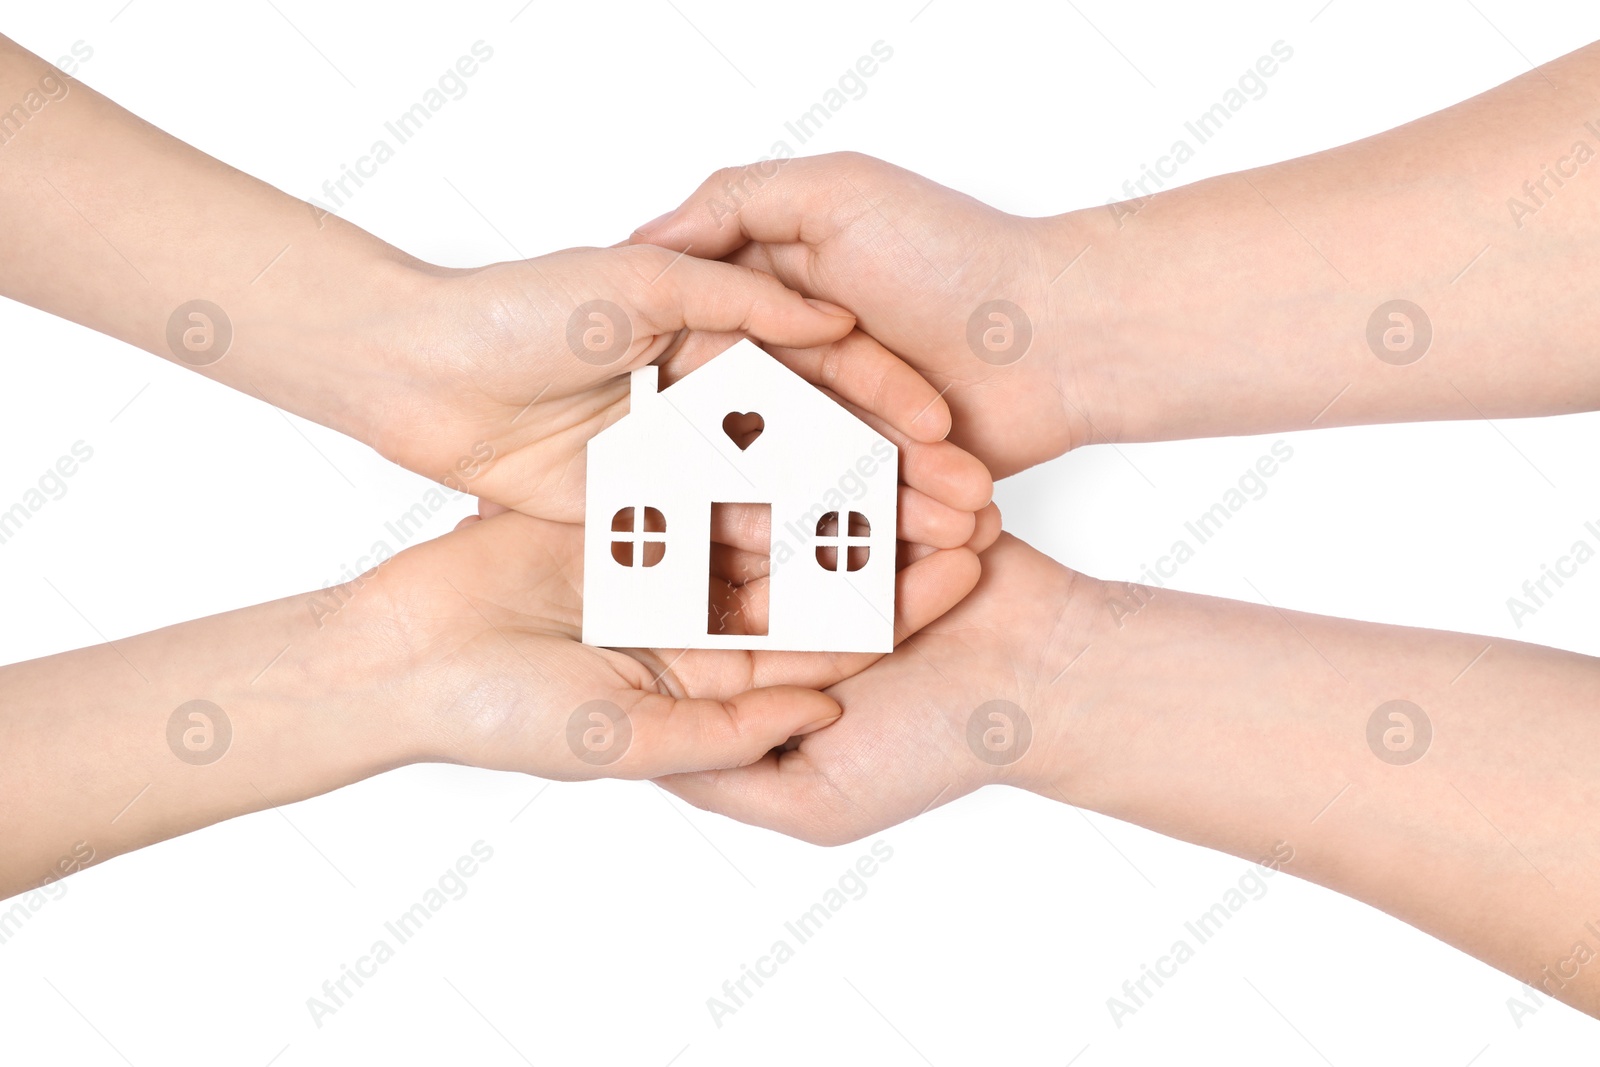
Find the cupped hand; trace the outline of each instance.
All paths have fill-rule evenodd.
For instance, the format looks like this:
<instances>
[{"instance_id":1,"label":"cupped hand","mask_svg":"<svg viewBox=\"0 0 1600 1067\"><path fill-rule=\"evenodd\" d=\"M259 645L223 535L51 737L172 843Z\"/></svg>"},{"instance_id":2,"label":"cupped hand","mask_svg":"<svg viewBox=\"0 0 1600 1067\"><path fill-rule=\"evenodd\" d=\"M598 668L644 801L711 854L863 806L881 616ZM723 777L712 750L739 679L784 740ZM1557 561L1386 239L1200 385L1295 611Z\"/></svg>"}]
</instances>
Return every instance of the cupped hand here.
<instances>
[{"instance_id":1,"label":"cupped hand","mask_svg":"<svg viewBox=\"0 0 1600 1067\"><path fill-rule=\"evenodd\" d=\"M993 484L982 464L942 440L950 428L948 408L928 381L858 330L850 313L822 301L809 301L763 272L644 246L574 250L472 270L425 272L399 321L384 326L381 361L389 383L368 418L368 438L382 454L402 465L500 505L539 517L575 523L583 519L586 444L591 437L627 413L628 371L656 362L665 387L744 335L754 338L788 366L865 414L906 449L903 473L909 487L941 506L970 513L986 503Z\"/></svg>"},{"instance_id":2,"label":"cupped hand","mask_svg":"<svg viewBox=\"0 0 1600 1067\"><path fill-rule=\"evenodd\" d=\"M481 519L472 515L450 534L406 550L338 595L358 617L343 622L409 665L399 672L394 699L406 706L422 757L564 779L603 777L643 778L690 770L736 767L753 762L784 741L838 719L836 700L819 692L870 666L878 655L654 649L616 651L581 644L583 527L511 513ZM978 558L967 548L940 551L910 550L897 577L895 633L903 637L945 612L972 588L978 577ZM740 559L714 553L713 597L728 614L730 633L745 625L763 628L766 609L766 577L742 573Z\"/></svg>"},{"instance_id":3,"label":"cupped hand","mask_svg":"<svg viewBox=\"0 0 1600 1067\"><path fill-rule=\"evenodd\" d=\"M999 479L1097 437L1079 380L1084 363L1072 357L1087 339L1082 328L1074 334L1064 323L1082 308L1082 297L1062 276L1081 250L1056 220L1018 218L871 156L843 153L762 163L716 172L676 210L640 228L630 240L760 269L807 296L837 303L854 312L862 329L921 372L948 401L955 423L950 439L975 454Z\"/></svg>"},{"instance_id":4,"label":"cupped hand","mask_svg":"<svg viewBox=\"0 0 1600 1067\"><path fill-rule=\"evenodd\" d=\"M840 844L882 830L993 782L1041 789L1059 777L1070 756L1069 725L1053 710L1073 683L1069 669L1090 627L1084 612L1095 608L1077 587L1083 578L1007 534L982 554L982 575L973 594L880 660L826 690L842 709L842 718L745 767L663 777L661 784L699 807L817 843Z\"/></svg>"}]
</instances>

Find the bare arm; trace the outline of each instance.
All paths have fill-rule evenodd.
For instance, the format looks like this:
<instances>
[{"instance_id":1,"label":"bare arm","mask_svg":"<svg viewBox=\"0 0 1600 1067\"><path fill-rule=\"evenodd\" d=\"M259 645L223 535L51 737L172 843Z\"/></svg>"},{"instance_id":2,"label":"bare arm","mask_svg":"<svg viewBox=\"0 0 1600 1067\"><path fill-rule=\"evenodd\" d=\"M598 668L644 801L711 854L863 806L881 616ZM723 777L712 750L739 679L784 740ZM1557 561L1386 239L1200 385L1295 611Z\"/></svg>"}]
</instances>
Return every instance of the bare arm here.
<instances>
[{"instance_id":1,"label":"bare arm","mask_svg":"<svg viewBox=\"0 0 1600 1067\"><path fill-rule=\"evenodd\" d=\"M421 264L362 230L251 177L166 134L11 41L0 36L0 101L47 100L23 122L0 125L0 228L6 235L6 253L0 260L0 293L85 325L367 441L375 438L377 399L393 404L399 393L400 362L384 367L378 356L402 349L393 331L407 300L419 296Z\"/></svg>"},{"instance_id":2,"label":"bare arm","mask_svg":"<svg viewBox=\"0 0 1600 1067\"><path fill-rule=\"evenodd\" d=\"M510 513L483 520L470 516L456 531L404 551L344 586L236 611L0 669L0 899L84 865L234 816L314 796L408 762L434 760L531 773L547 778L650 777L682 769L746 764L787 739L837 719L838 706L818 690L868 666L877 656L710 650L606 650L580 644L582 527ZM973 552L963 549L926 554L898 572L895 624L904 634L943 613L971 589L979 568ZM765 624L767 583L731 569L717 572L731 627Z\"/></svg>"},{"instance_id":3,"label":"bare arm","mask_svg":"<svg viewBox=\"0 0 1600 1067\"><path fill-rule=\"evenodd\" d=\"M1600 660L1509 641L1341 620L1177 592L1101 582L1072 572L1009 536L983 555L983 576L974 595L887 660L829 690L845 710L841 722L747 768L671 778L668 785L704 807L827 844L853 840L989 783L1013 784L1313 880L1382 909L1592 1014L1600 1014L1600 975L1573 958L1575 943L1596 944L1600 843Z\"/></svg>"},{"instance_id":4,"label":"bare arm","mask_svg":"<svg viewBox=\"0 0 1600 1067\"><path fill-rule=\"evenodd\" d=\"M1399 128L1325 152L1054 220L1061 243L1093 246L1075 283L1076 296L1092 308L1088 346L1095 402L1123 440L1154 440L1389 421L1545 415L1600 408L1600 365L1593 342L1600 315L1592 295L1600 290L1600 162L1600 45L1591 45L1472 99Z\"/></svg>"},{"instance_id":5,"label":"bare arm","mask_svg":"<svg viewBox=\"0 0 1600 1067\"><path fill-rule=\"evenodd\" d=\"M786 289L771 276L650 248L577 249L465 271L429 265L166 134L0 36L0 101L23 101L21 121L0 112L0 293L101 331L278 406L355 437L409 469L525 513L572 522L582 519L584 446L591 435L626 411L626 371L657 361L671 382L745 334L767 343L779 360L885 423L928 461L912 465L907 537L940 528L940 548L963 543L991 489L988 471L945 441L949 410L931 385L854 326L850 313Z\"/></svg>"},{"instance_id":6,"label":"bare arm","mask_svg":"<svg viewBox=\"0 0 1600 1067\"><path fill-rule=\"evenodd\" d=\"M1600 977L1573 964L1575 943L1596 944L1600 843L1600 660L1513 641L1343 620L1175 592L1082 580L1088 651L1062 682L1037 697L1058 741L1030 789L1252 860L1293 853L1283 869L1373 905L1591 1014L1600 1014Z\"/></svg>"},{"instance_id":7,"label":"bare arm","mask_svg":"<svg viewBox=\"0 0 1600 1067\"><path fill-rule=\"evenodd\" d=\"M1600 266L1591 251L1600 240L1600 45L1591 45L1472 99L1404 127L1316 155L1045 219L1020 219L887 163L853 153L778 161L719 171L672 213L641 228L633 239L760 267L801 291L849 306L861 325L944 389L956 420L953 436L1002 477L1080 445L1101 441L1178 439L1385 421L1544 415L1600 408L1600 361L1594 358Z\"/></svg>"}]
</instances>

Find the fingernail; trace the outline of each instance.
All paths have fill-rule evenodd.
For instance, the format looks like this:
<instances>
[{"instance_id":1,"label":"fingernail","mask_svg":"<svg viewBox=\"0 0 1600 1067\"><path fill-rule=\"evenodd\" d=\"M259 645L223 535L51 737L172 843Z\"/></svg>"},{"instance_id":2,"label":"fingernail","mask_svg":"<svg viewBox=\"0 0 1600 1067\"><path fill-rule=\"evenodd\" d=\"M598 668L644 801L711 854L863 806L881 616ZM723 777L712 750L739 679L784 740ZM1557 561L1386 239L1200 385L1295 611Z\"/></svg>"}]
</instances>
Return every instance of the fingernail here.
<instances>
[{"instance_id":1,"label":"fingernail","mask_svg":"<svg viewBox=\"0 0 1600 1067\"><path fill-rule=\"evenodd\" d=\"M658 228L670 219L676 214L678 209L674 208L637 228L635 232L642 233L646 231Z\"/></svg>"},{"instance_id":2,"label":"fingernail","mask_svg":"<svg viewBox=\"0 0 1600 1067\"><path fill-rule=\"evenodd\" d=\"M814 732L832 724L843 716L837 714L830 717L812 723L796 731L792 736L800 736Z\"/></svg>"},{"instance_id":3,"label":"fingernail","mask_svg":"<svg viewBox=\"0 0 1600 1067\"><path fill-rule=\"evenodd\" d=\"M835 304L829 302L811 298L804 298L806 303L822 313L835 317L854 319L854 314L846 309Z\"/></svg>"}]
</instances>

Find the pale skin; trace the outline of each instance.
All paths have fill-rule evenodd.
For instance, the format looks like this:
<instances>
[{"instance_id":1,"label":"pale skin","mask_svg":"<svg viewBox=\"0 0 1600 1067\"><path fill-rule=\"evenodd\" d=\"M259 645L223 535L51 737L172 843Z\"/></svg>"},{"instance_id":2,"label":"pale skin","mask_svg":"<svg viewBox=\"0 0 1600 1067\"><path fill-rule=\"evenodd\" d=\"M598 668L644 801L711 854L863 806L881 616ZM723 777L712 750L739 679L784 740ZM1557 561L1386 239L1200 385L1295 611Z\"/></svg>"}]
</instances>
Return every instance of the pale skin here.
<instances>
[{"instance_id":1,"label":"pale skin","mask_svg":"<svg viewBox=\"0 0 1600 1067\"><path fill-rule=\"evenodd\" d=\"M627 370L658 361L665 387L744 334L756 337L790 367L871 416L914 448L906 466L902 534L947 548L964 543L992 487L983 465L943 440L950 427L949 409L927 381L854 326L853 315L824 301L808 302L763 273L647 248L579 249L468 270L437 268L220 162L158 130L4 38L0 38L0 100L24 100L50 77L67 88L0 143L0 224L8 252L0 262L0 293L103 332L365 442L400 465L507 507L562 521L581 521L584 443L626 412ZM225 355L174 349L167 334L174 312L200 298L221 307L233 334ZM592 301L607 301L623 313L620 322L579 313ZM576 337L598 345L579 352L568 344L576 316Z\"/></svg>"},{"instance_id":2,"label":"pale skin","mask_svg":"<svg viewBox=\"0 0 1600 1067\"><path fill-rule=\"evenodd\" d=\"M963 441L1002 476L1080 444L1402 419L1542 414L1595 407L1597 380L1584 351L1596 200L1578 180L1517 229L1503 203L1576 136L1597 63L1588 49L1525 79L1395 133L1288 164L1159 196L1120 223L1103 207L1050 220L1015 219L896 169L858 158L788 164L708 231L703 251L769 270L801 292L850 307L865 329L945 389ZM1500 640L1474 663L1484 639L1343 622L1161 591L1119 629L1105 604L1130 591L1075 574L1007 537L986 552L978 592L896 654L827 691L849 714L745 768L668 780L696 803L819 841L847 841L990 782L1009 782L1256 859L1283 839L1296 848L1288 869L1380 906L1593 1013L1600 1004L1592 975L1550 985L1586 921L1593 833L1595 661ZM74 250L74 291L38 292L40 272L3 275L7 292L165 354L165 316L210 278L239 276L229 307L240 346L205 372L221 378L253 351L281 371L270 399L404 456L403 434L364 428L375 412L443 408L463 416L443 447L426 441L412 465L440 478L531 390L447 404L407 390L407 374L376 359L363 372L378 406L320 411L291 384L337 364L286 365L334 334L349 342L407 308L361 313L361 294L320 309L335 281L397 253L328 219L323 225L380 251L371 262L331 238L289 292L320 311L299 327L241 288L284 244L275 230L245 257L223 247L189 277L193 247L162 260L177 278L152 306L117 310L127 278L84 268L90 254L116 259L91 233ZM333 678L367 678L350 666L410 641L357 642L323 664L288 660L306 687L240 710L248 737L281 742L238 752L241 773L191 811L163 809L123 849L251 808L332 787L341 773L301 782L295 727L316 728L311 699L382 710L398 703L342 696ZM218 648L196 680L232 695L286 642L313 635L276 604L245 620L228 616L150 635L133 652ZM359 632L362 602L390 604L381 582L408 580L395 602L442 606L438 575L474 571L472 529L401 555L327 627ZM1424 306L1438 331L1431 353L1408 368L1381 364L1365 345L1370 310L1398 295ZM1428 709L1435 743L1420 763L1400 768L1373 759L1364 732L1373 707L1401 695ZM1034 348L1009 368L976 361L965 341L968 309L1001 297L1036 317ZM1036 724L1034 744L1014 765L998 770L968 752L965 726L975 706L1012 699ZM55 669L32 706L59 707L62 678L109 687L115 650L102 647L8 670L21 692ZM531 593L459 583L448 592L502 603L501 629L551 629L534 566ZM650 339L622 368L683 327L757 331L753 312L699 322L614 297ZM374 742L353 777L444 749L437 732L413 739L397 728L393 746ZM838 215L841 171L910 241L872 243L865 212ZM134 740L93 740L54 752L82 782ZM152 669L151 733L194 690ZM456 606L439 644L482 649L490 632ZM750 750L814 723L815 704L763 727ZM55 843L32 848L38 873L71 852L78 826L68 820ZM651 243L685 246L700 232L686 216L649 229ZM401 262L397 275L449 294L452 275ZM926 416L918 395L883 417L909 433ZM521 471L490 496L533 513ZM1456 281L1479 248L1529 238L1506 262L1487 255ZM537 455L541 440L504 432L504 454ZM558 339L574 299L536 316ZM534 484L562 487L561 466L532 463ZM283 785L252 801L244 787L271 771ZM484 521L477 536L540 519L514 515ZM901 396L900 390L834 386L844 397ZM1497 359L1514 331L1520 357L1514 375ZM577 403L552 413L584 423L594 409ZM764 328L772 343L828 343ZM39 210L4 220L25 236ZM973 546L985 544L986 510L971 525ZM1452 295L1467 283L1485 286L1476 300ZM641 762L631 773L663 773L671 765ZM38 238L33 252L56 256L55 241ZM312 735L330 751L348 738ZM402 353L405 337L371 347ZM24 89L40 65L4 87Z\"/></svg>"},{"instance_id":3,"label":"pale skin","mask_svg":"<svg viewBox=\"0 0 1600 1067\"><path fill-rule=\"evenodd\" d=\"M878 656L592 649L580 643L585 443L627 411L627 370L656 362L667 384L747 335L888 435L901 453L897 638L944 613L977 581L976 554L999 534L987 469L947 441L949 409L922 377L854 326L850 312L794 293L767 274L650 248L577 249L470 271L435 268L177 141L0 37L0 100L26 101L42 84L49 101L7 128L0 146L0 294L77 321L362 440L405 467L481 496L493 518L469 517L455 533L408 550L346 585L0 669L0 898L31 889L80 866L249 811L307 798L410 761L453 761L561 778L638 777L751 762L779 743L838 718L837 703L818 691L870 665ZM765 563L748 549L771 540L745 513L715 530L713 595L726 609L728 632L765 618ZM196 298L220 306L233 336L225 352L169 343L172 312ZM605 701L627 721L626 739L601 753L569 743L570 717L592 701ZM619 727L583 716L580 735L609 745ZM176 735L168 721L196 699L222 710L180 714ZM599 321L577 312L596 299L611 305Z\"/></svg>"},{"instance_id":4,"label":"pale skin","mask_svg":"<svg viewBox=\"0 0 1600 1067\"><path fill-rule=\"evenodd\" d=\"M797 291L848 306L862 327L945 391L961 442L1002 477L1084 444L1262 432L1387 421L1547 415L1600 408L1599 307L1600 178L1568 161L1566 184L1533 185L1581 140L1600 148L1582 123L1600 113L1600 46L1590 46L1490 92L1400 129L1314 156L1197 183L1141 201L1042 219L1017 218L868 156L838 155L726 170L633 239L767 270ZM1372 904L1591 1014L1600 1014L1600 969L1592 964L1600 846L1600 660L1511 641L1353 622L1090 579L1006 536L985 553L977 592L881 663L829 690L845 710L842 720L744 768L667 778L668 787L706 808L825 844L854 840L989 783L1008 783L1256 861L1292 847L1286 870ZM1014 702L1033 726L1032 744L1008 767L980 761L966 743L973 711L993 699ZM1432 746L1412 765L1387 763L1368 746L1368 719L1395 698L1419 705L1432 723ZM1397 297L1421 306L1434 331L1430 349L1408 366L1378 357L1366 333L1375 308ZM997 298L1019 306L1034 330L1027 353L1003 367L979 358L968 344L968 315Z\"/></svg>"},{"instance_id":5,"label":"pale skin","mask_svg":"<svg viewBox=\"0 0 1600 1067\"><path fill-rule=\"evenodd\" d=\"M747 764L788 739L838 719L837 702L818 691L866 667L879 656L596 648L580 643L582 527L508 512L486 520L470 515L455 532L405 551L336 593L345 606L331 616L311 609L327 596L307 594L0 669L0 836L8 843L0 864L0 898L39 886L80 841L100 860L240 814L315 796L385 770L415 762L455 762L567 780L601 777L648 778L678 770ZM939 616L972 588L980 569L973 551L922 549L898 577L896 631L903 635ZM766 618L765 578L725 572L717 588L736 628ZM626 738L570 739L571 718L592 701L605 701L627 718ZM220 707L232 738L222 743L217 722L179 716L181 729L213 732L174 740L168 728L174 713L198 698ZM192 763L178 755L186 745L203 761L212 743L223 746L217 759ZM580 732L609 727L580 714ZM998 523L986 521L985 542L998 535Z\"/></svg>"}]
</instances>

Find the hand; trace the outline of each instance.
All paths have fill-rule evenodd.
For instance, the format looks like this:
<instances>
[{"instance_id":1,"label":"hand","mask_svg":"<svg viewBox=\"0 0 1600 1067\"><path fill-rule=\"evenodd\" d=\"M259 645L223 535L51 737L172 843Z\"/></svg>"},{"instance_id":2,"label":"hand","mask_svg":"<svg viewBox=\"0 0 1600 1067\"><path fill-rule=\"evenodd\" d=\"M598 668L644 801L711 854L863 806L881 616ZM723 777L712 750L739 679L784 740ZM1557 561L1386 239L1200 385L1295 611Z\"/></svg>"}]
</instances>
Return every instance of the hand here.
<instances>
[{"instance_id":1,"label":"hand","mask_svg":"<svg viewBox=\"0 0 1600 1067\"><path fill-rule=\"evenodd\" d=\"M390 392L366 433L379 451L403 465L508 508L549 519L578 523L583 517L585 447L590 437L627 413L627 371L659 361L666 386L746 334L762 339L779 360L849 404L904 449L903 531L946 548L961 544L972 533L971 513L988 501L992 484L982 464L941 440L949 428L949 411L930 384L854 326L850 314L830 305L807 300L760 272L643 247L569 250L531 260L427 277L375 360L393 363Z\"/></svg>"},{"instance_id":2,"label":"hand","mask_svg":"<svg viewBox=\"0 0 1600 1067\"><path fill-rule=\"evenodd\" d=\"M838 703L817 691L873 664L877 656L728 651L604 650L580 644L582 527L510 513L486 520L470 515L459 530L413 547L340 587L258 605L0 669L0 835L8 844L0 863L0 896L37 885L74 841L89 840L101 860L241 814L312 797L410 762L450 761L561 778L640 777L749 763L787 739L838 718ZM979 562L967 548L936 552L924 546L904 553L911 562L897 573L896 633L902 635L942 614L975 584ZM765 623L767 581L737 573L753 561L737 552L714 552L713 604L731 631ZM993 508L985 509L985 531L997 525Z\"/></svg>"},{"instance_id":3,"label":"hand","mask_svg":"<svg viewBox=\"0 0 1600 1067\"><path fill-rule=\"evenodd\" d=\"M630 240L758 268L808 296L840 303L855 313L862 329L920 371L947 399L955 420L951 439L974 454L1000 479L1095 437L1079 387L1085 331L1063 328L1074 299L1068 282L1053 283L1080 250L1054 221L1014 217L890 164L859 154L845 153L719 170L676 210L640 228ZM1021 310L1025 322L985 303L1005 300Z\"/></svg>"},{"instance_id":4,"label":"hand","mask_svg":"<svg viewBox=\"0 0 1600 1067\"><path fill-rule=\"evenodd\" d=\"M32 135L8 144L0 179L0 230L22 254L0 258L0 293L109 333L249 394L360 439L411 470L526 513L573 522L583 517L584 444L625 410L626 371L658 360L669 382L712 355L703 332L754 336L798 372L921 444L936 445L950 429L948 407L923 378L853 326L851 313L789 291L769 274L647 247L572 250L469 270L445 269L417 260L348 222L217 163L75 83L72 102ZM938 444L904 472L910 486L967 515L988 500L989 474L953 446ZM0 36L0 83L22 93L51 67ZM68 205L107 205L104 230ZM146 284L128 285L130 267Z\"/></svg>"},{"instance_id":5,"label":"hand","mask_svg":"<svg viewBox=\"0 0 1600 1067\"><path fill-rule=\"evenodd\" d=\"M1060 674L1079 652L1091 622L1083 612L1099 605L1077 586L1092 584L1007 534L982 554L983 573L972 595L874 665L826 690L844 711L840 720L742 768L665 777L661 784L699 807L821 844L841 844L875 832L992 783L1008 783L1044 791L1061 776L1072 751L1063 718L1046 714L1052 686L1071 687L1071 678Z\"/></svg>"},{"instance_id":6,"label":"hand","mask_svg":"<svg viewBox=\"0 0 1600 1067\"><path fill-rule=\"evenodd\" d=\"M709 650L607 650L580 644L582 527L507 512L485 520L472 515L450 534L407 550L349 588L333 592L357 617L338 620L347 640L356 633L367 647L400 651L402 684L396 697L412 709L418 756L568 780L603 776L641 778L694 769L732 767L752 762L789 738L835 721L840 711L834 699L817 692L866 668L879 656ZM921 554L897 575L896 634L907 634L942 614L973 587L979 572L975 554L964 548ZM731 616L728 629L764 622L767 581L729 573L714 586Z\"/></svg>"}]
</instances>

